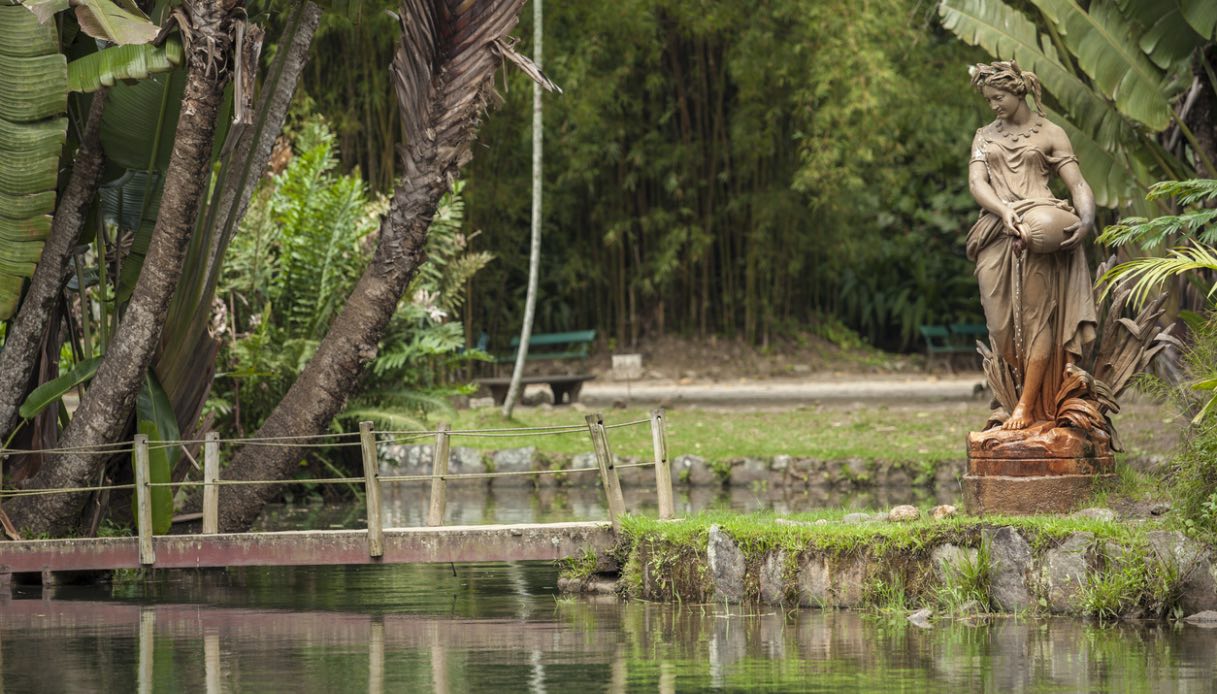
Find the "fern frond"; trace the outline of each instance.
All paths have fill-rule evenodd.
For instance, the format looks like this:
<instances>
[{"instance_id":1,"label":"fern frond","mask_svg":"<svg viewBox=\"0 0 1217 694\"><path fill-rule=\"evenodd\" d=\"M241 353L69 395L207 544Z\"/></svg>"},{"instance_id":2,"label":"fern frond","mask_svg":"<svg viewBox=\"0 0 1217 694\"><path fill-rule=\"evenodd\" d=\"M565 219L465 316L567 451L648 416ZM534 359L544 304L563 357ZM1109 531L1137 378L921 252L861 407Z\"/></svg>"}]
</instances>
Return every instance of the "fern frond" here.
<instances>
[{"instance_id":1,"label":"fern frond","mask_svg":"<svg viewBox=\"0 0 1217 694\"><path fill-rule=\"evenodd\" d=\"M1173 237L1186 239L1208 237L1213 233L1208 227L1217 221L1217 209L1203 209L1184 213L1177 215L1165 215L1150 219L1139 217L1131 217L1105 229L1098 239L1100 243L1116 246L1137 242L1146 250L1156 249Z\"/></svg>"},{"instance_id":2,"label":"fern frond","mask_svg":"<svg viewBox=\"0 0 1217 694\"><path fill-rule=\"evenodd\" d=\"M1187 247L1170 249L1166 257L1151 257L1134 259L1116 266L1103 275L1102 282L1106 283L1104 291L1105 296L1116 283L1129 283L1134 303L1138 306L1144 305L1153 290L1167 279L1199 270L1217 271L1217 251L1209 247L1199 245ZM1217 284L1207 293L1210 298L1217 294Z\"/></svg>"},{"instance_id":3,"label":"fern frond","mask_svg":"<svg viewBox=\"0 0 1217 694\"><path fill-rule=\"evenodd\" d=\"M1150 187L1147 196L1148 201L1171 197L1178 198L1178 202L1184 206L1196 204L1208 200L1217 199L1217 179L1191 179L1179 181L1164 181L1156 183Z\"/></svg>"}]
</instances>

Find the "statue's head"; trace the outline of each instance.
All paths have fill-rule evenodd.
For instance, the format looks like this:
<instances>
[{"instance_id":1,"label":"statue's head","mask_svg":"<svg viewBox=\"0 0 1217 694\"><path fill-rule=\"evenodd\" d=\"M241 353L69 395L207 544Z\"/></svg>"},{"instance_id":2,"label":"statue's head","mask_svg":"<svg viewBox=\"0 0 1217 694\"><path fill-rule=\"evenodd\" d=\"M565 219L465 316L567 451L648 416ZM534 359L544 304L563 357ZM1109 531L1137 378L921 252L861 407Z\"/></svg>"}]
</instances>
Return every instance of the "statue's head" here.
<instances>
[{"instance_id":1,"label":"statue's head","mask_svg":"<svg viewBox=\"0 0 1217 694\"><path fill-rule=\"evenodd\" d=\"M1016 61L999 61L988 64L978 64L968 67L972 86L983 94L986 88L998 90L1009 93L1021 100L1030 94L1034 100L1036 112L1042 113L1041 100L1041 86L1037 76L1032 72L1022 71Z\"/></svg>"}]
</instances>

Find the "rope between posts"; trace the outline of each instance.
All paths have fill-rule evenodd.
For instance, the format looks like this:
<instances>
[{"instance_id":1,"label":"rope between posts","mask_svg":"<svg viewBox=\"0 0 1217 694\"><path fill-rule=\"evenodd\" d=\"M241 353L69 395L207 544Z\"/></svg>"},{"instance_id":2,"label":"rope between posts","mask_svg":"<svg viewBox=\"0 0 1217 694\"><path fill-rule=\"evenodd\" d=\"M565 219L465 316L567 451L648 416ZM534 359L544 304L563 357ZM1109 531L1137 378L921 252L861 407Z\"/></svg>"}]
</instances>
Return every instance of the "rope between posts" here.
<instances>
[{"instance_id":1,"label":"rope between posts","mask_svg":"<svg viewBox=\"0 0 1217 694\"><path fill-rule=\"evenodd\" d=\"M293 448L350 447L362 445L360 441L325 443L305 443L310 440L359 436L360 432L345 432L337 434L307 435L226 439L199 439L149 442L146 447L148 451L168 449L189 444L220 443L237 443L262 446L289 446ZM599 472L598 467L552 470L504 471L437 475L433 474L378 476L381 482L398 482L473 479L592 472ZM145 487L187 487L316 484L364 484L366 479L361 477L273 480L231 480L160 482L146 482ZM441 433L471 437L514 438L587 432L587 427L582 425L557 425L541 427L496 428L477 430L452 430ZM0 455L20 454L89 453L112 455L135 452L136 448L123 441L91 447L70 447L55 449L29 450L0 448ZM0 498L94 492L109 490L135 490L135 484L76 487L0 490ZM417 438L437 435L439 431L388 431L371 431L375 435L406 436ZM602 426L606 429L615 429L650 423L648 418ZM614 469L621 469L654 466L653 462L615 464Z\"/></svg>"},{"instance_id":2,"label":"rope between posts","mask_svg":"<svg viewBox=\"0 0 1217 694\"><path fill-rule=\"evenodd\" d=\"M451 430L446 432L423 430L395 430L373 431L373 435L394 437L387 441L395 443L406 437L410 440L445 433L449 435L482 438L518 438L526 436L543 436L584 433L588 428L583 425L556 425L554 426ZM359 441L309 443L318 439L356 437L360 432L344 432L333 434L299 435L268 437L246 437L214 439L217 444L240 444L254 446L306 448L353 447L361 445ZM0 456L19 455L72 453L106 455L133 453L136 448L126 441L85 446L39 449L24 449L0 448ZM152 441L147 444L148 450L163 450L187 445L206 444L209 439L189 439L168 441ZM650 423L646 418L627 422L604 425L605 429L616 429Z\"/></svg>"},{"instance_id":3,"label":"rope between posts","mask_svg":"<svg viewBox=\"0 0 1217 694\"><path fill-rule=\"evenodd\" d=\"M0 497L9 497L36 496L67 493L78 493L111 490L134 489L136 484L123 484L123 485L59 488L18 489L12 490L0 490Z\"/></svg>"},{"instance_id":4,"label":"rope between posts","mask_svg":"<svg viewBox=\"0 0 1217 694\"><path fill-rule=\"evenodd\" d=\"M656 464L653 462L641 462L637 463L631 463L617 464L613 466L616 469L634 468L641 467L652 467Z\"/></svg>"},{"instance_id":5,"label":"rope between posts","mask_svg":"<svg viewBox=\"0 0 1217 694\"><path fill-rule=\"evenodd\" d=\"M109 455L134 452L134 448L130 443L125 441L111 444L100 444L96 447L78 447L35 449L24 449L0 448L0 457L12 455L27 455L42 454L46 455L61 453L98 454ZM125 448L114 448L117 446L128 446Z\"/></svg>"},{"instance_id":6,"label":"rope between posts","mask_svg":"<svg viewBox=\"0 0 1217 694\"><path fill-rule=\"evenodd\" d=\"M486 432L491 433L564 430L569 429L580 431L586 430L586 425L555 425L540 427L518 427L479 429L451 430L445 433L454 434L465 434ZM385 430L373 432L378 434L412 436L424 436L433 435L440 432L432 430Z\"/></svg>"},{"instance_id":7,"label":"rope between posts","mask_svg":"<svg viewBox=\"0 0 1217 694\"><path fill-rule=\"evenodd\" d=\"M322 478L275 480L266 481L260 480L226 480L222 479L211 481L153 482L144 483L149 487L180 487L233 486L266 485L304 484L362 484L366 481L364 477L350 477L346 478Z\"/></svg>"},{"instance_id":8,"label":"rope between posts","mask_svg":"<svg viewBox=\"0 0 1217 694\"><path fill-rule=\"evenodd\" d=\"M558 474L592 472L597 472L599 468L575 468L555 470L506 471L496 472L449 474L442 475L428 474L380 476L379 480L383 482L397 482L428 481L438 479L449 481L453 480L521 476L532 476L548 474Z\"/></svg>"},{"instance_id":9,"label":"rope between posts","mask_svg":"<svg viewBox=\"0 0 1217 694\"><path fill-rule=\"evenodd\" d=\"M429 481L437 479L448 481L519 476L536 476L550 474L570 474L588 472L598 472L599 468L586 467L552 470L502 471L480 473L399 475L387 475L377 477L382 482L398 482ZM367 480L363 477L347 477L343 478L319 478L276 480L231 480L164 482L146 482L145 487L185 487L230 486L308 484L364 484ZM103 486L52 488L0 491L0 497L35 496L62 493L78 493L111 490L135 490L135 483ZM654 462L615 464L616 469L651 467Z\"/></svg>"},{"instance_id":10,"label":"rope between posts","mask_svg":"<svg viewBox=\"0 0 1217 694\"><path fill-rule=\"evenodd\" d=\"M614 429L635 426L642 424L650 424L650 419L640 419L626 422L608 425L604 425L604 429Z\"/></svg>"}]
</instances>

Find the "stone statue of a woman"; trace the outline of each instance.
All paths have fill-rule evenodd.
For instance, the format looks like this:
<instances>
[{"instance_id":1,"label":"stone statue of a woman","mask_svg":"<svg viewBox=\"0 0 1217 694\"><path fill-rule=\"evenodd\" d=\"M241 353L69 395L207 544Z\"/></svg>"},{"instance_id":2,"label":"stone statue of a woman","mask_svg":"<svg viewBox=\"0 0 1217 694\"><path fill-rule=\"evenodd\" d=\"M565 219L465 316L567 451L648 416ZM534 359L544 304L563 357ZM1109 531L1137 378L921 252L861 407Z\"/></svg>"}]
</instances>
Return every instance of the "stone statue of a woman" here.
<instances>
[{"instance_id":1,"label":"stone statue of a woman","mask_svg":"<svg viewBox=\"0 0 1217 694\"><path fill-rule=\"evenodd\" d=\"M974 261L992 349L1013 371L1018 399L1011 411L996 416L1003 429L1015 430L1056 419L1059 392L1068 375L1066 370L1077 362L1095 336L1096 314L1094 296L1082 241L1093 230L1095 207L1092 191L1082 175L1068 137L1060 127L1046 120L1041 110L1039 81L1033 73L1022 71L1014 61L972 66L972 85L980 91L997 118L975 132L969 168L970 191L983 210L967 238L967 256ZM1053 174L1059 176L1069 191L1072 204L1055 198L1048 185ZM1035 100L1035 111L1026 103L1028 94Z\"/></svg>"}]
</instances>

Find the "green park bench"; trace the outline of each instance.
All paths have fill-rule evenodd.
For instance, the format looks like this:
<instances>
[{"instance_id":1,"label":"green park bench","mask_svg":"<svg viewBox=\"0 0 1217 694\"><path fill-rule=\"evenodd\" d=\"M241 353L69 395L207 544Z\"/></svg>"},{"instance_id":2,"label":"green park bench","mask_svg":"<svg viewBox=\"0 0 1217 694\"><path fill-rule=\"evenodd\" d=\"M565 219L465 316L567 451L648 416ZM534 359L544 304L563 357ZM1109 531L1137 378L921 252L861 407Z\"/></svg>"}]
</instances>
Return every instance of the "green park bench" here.
<instances>
[{"instance_id":1,"label":"green park bench","mask_svg":"<svg viewBox=\"0 0 1217 694\"><path fill-rule=\"evenodd\" d=\"M919 330L925 342L927 359L926 370L930 369L936 360L944 361L948 370L953 372L952 358L957 355L977 356L975 341L987 339L988 333L987 328L984 324L956 323L949 326L935 325L920 325Z\"/></svg>"},{"instance_id":2,"label":"green park bench","mask_svg":"<svg viewBox=\"0 0 1217 694\"><path fill-rule=\"evenodd\" d=\"M526 361L540 361L587 360L591 345L596 339L596 330L584 330L559 333L544 333L531 335ZM591 373L523 376L522 381L524 385L542 383L549 384L555 405L577 402L583 382L596 378ZM510 377L476 378L477 383L488 388L497 406L504 403L510 383ZM518 336L511 340L512 352L493 356L496 364L515 363L520 341Z\"/></svg>"}]
</instances>

